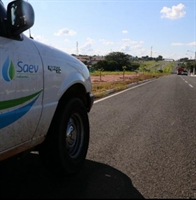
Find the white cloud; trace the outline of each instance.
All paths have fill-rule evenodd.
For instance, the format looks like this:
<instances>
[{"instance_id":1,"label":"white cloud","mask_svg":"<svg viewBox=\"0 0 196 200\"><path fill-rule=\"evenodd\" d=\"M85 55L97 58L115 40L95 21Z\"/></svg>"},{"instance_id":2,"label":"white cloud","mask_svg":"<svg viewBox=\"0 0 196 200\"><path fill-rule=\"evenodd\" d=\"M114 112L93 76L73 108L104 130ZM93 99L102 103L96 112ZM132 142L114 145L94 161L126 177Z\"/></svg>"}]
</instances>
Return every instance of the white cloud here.
<instances>
[{"instance_id":1,"label":"white cloud","mask_svg":"<svg viewBox=\"0 0 196 200\"><path fill-rule=\"evenodd\" d=\"M142 44L144 42L142 41L133 41L129 39L123 39L123 41L122 39L123 43L120 48L120 52L121 51L128 54L133 54L133 50L134 52L138 52L140 55L142 51L143 52L144 52L144 48Z\"/></svg>"},{"instance_id":2,"label":"white cloud","mask_svg":"<svg viewBox=\"0 0 196 200\"><path fill-rule=\"evenodd\" d=\"M38 41L42 43L48 44L48 40L45 38L43 37L45 36L40 35L36 35L38 36L32 37L37 41Z\"/></svg>"},{"instance_id":3,"label":"white cloud","mask_svg":"<svg viewBox=\"0 0 196 200\"><path fill-rule=\"evenodd\" d=\"M123 34L127 34L129 32L127 30L123 30L122 32Z\"/></svg>"},{"instance_id":4,"label":"white cloud","mask_svg":"<svg viewBox=\"0 0 196 200\"><path fill-rule=\"evenodd\" d=\"M82 54L87 54L88 52L92 52L93 51L93 47L92 47L94 43L94 40L90 38L87 38L87 42L79 48L79 53Z\"/></svg>"},{"instance_id":5,"label":"white cloud","mask_svg":"<svg viewBox=\"0 0 196 200\"><path fill-rule=\"evenodd\" d=\"M123 41L121 42L126 43L131 43L131 39L127 39L125 38L121 40Z\"/></svg>"},{"instance_id":6,"label":"white cloud","mask_svg":"<svg viewBox=\"0 0 196 200\"><path fill-rule=\"evenodd\" d=\"M125 39L127 38L123 39L122 40L123 43L132 44L141 44L145 42L141 41L134 41L130 39Z\"/></svg>"},{"instance_id":7,"label":"white cloud","mask_svg":"<svg viewBox=\"0 0 196 200\"><path fill-rule=\"evenodd\" d=\"M164 6L160 12L162 14L161 18L177 19L180 18L184 17L186 13L184 9L185 9L185 6L184 5L180 3L181 4L179 4L176 6L172 6L172 8L165 7Z\"/></svg>"},{"instance_id":8,"label":"white cloud","mask_svg":"<svg viewBox=\"0 0 196 200\"><path fill-rule=\"evenodd\" d=\"M131 50L129 45L124 45L120 48L120 52L121 51L125 53L130 53L130 49Z\"/></svg>"},{"instance_id":9,"label":"white cloud","mask_svg":"<svg viewBox=\"0 0 196 200\"><path fill-rule=\"evenodd\" d=\"M94 42L95 41L91 38L87 38L86 41L87 39L87 43L93 44Z\"/></svg>"},{"instance_id":10,"label":"white cloud","mask_svg":"<svg viewBox=\"0 0 196 200\"><path fill-rule=\"evenodd\" d=\"M113 42L107 41L104 39L100 39L99 41L103 43L105 45L113 45L115 43Z\"/></svg>"},{"instance_id":11,"label":"white cloud","mask_svg":"<svg viewBox=\"0 0 196 200\"><path fill-rule=\"evenodd\" d=\"M36 35L38 36L33 36L34 40L36 40L37 41L45 44L55 48L58 48L58 46L54 43L49 42L49 40L45 38L45 37L41 35Z\"/></svg>"},{"instance_id":12,"label":"white cloud","mask_svg":"<svg viewBox=\"0 0 196 200\"><path fill-rule=\"evenodd\" d=\"M67 43L68 42L70 42L70 40L66 39L63 41Z\"/></svg>"},{"instance_id":13,"label":"white cloud","mask_svg":"<svg viewBox=\"0 0 196 200\"><path fill-rule=\"evenodd\" d=\"M142 49L144 47L140 44L138 44L131 47L133 49Z\"/></svg>"},{"instance_id":14,"label":"white cloud","mask_svg":"<svg viewBox=\"0 0 196 200\"><path fill-rule=\"evenodd\" d=\"M65 29L58 30L56 34L55 32L54 35L58 36L62 36L66 35L67 37L67 35L72 36L73 36L77 34L76 31L67 29L68 28L63 28Z\"/></svg>"},{"instance_id":15,"label":"white cloud","mask_svg":"<svg viewBox=\"0 0 196 200\"><path fill-rule=\"evenodd\" d=\"M59 47L57 48L69 54L76 54L76 48L72 47L74 48L72 48Z\"/></svg>"},{"instance_id":16,"label":"white cloud","mask_svg":"<svg viewBox=\"0 0 196 200\"><path fill-rule=\"evenodd\" d=\"M183 46L185 44L181 43L171 43L172 46Z\"/></svg>"},{"instance_id":17,"label":"white cloud","mask_svg":"<svg viewBox=\"0 0 196 200\"><path fill-rule=\"evenodd\" d=\"M188 43L188 46L196 46L196 41L194 42Z\"/></svg>"}]
</instances>

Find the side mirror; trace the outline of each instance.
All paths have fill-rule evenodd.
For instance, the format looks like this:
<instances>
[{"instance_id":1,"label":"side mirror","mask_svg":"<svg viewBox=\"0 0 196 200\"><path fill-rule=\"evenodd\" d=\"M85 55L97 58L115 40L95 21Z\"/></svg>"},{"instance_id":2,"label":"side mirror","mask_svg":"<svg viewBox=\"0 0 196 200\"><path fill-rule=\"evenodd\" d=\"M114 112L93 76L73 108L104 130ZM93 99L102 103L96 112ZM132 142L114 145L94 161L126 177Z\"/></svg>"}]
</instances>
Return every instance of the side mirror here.
<instances>
[{"instance_id":1,"label":"side mirror","mask_svg":"<svg viewBox=\"0 0 196 200\"><path fill-rule=\"evenodd\" d=\"M16 0L11 2L10 2L7 7L7 19L9 30L11 35L18 35L33 26L34 22L34 11L31 5L26 1L20 0Z\"/></svg>"}]
</instances>

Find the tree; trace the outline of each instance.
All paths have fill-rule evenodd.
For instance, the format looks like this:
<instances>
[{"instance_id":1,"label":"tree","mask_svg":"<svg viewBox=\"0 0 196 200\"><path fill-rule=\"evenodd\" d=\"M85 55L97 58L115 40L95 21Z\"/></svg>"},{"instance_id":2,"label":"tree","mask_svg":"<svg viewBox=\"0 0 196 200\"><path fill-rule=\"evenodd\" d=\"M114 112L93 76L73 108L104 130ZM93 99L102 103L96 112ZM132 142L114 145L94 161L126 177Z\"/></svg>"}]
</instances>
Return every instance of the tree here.
<instances>
[{"instance_id":1,"label":"tree","mask_svg":"<svg viewBox=\"0 0 196 200\"><path fill-rule=\"evenodd\" d=\"M116 61L112 60L110 61L108 61L108 69L105 71L117 71L118 69L118 63Z\"/></svg>"},{"instance_id":2,"label":"tree","mask_svg":"<svg viewBox=\"0 0 196 200\"><path fill-rule=\"evenodd\" d=\"M154 60L159 61L163 60L163 57L160 55Z\"/></svg>"},{"instance_id":3,"label":"tree","mask_svg":"<svg viewBox=\"0 0 196 200\"><path fill-rule=\"evenodd\" d=\"M101 80L102 75L102 71L104 71L104 69L103 68L99 68L98 70L100 73L99 72L100 78L100 82Z\"/></svg>"},{"instance_id":4,"label":"tree","mask_svg":"<svg viewBox=\"0 0 196 200\"><path fill-rule=\"evenodd\" d=\"M193 72L193 68L195 68L196 64L196 62L194 61L187 61L186 64L186 68L190 70L191 74Z\"/></svg>"},{"instance_id":5,"label":"tree","mask_svg":"<svg viewBox=\"0 0 196 200\"><path fill-rule=\"evenodd\" d=\"M126 70L126 66L122 66L123 72L123 81L124 79L125 72Z\"/></svg>"},{"instance_id":6,"label":"tree","mask_svg":"<svg viewBox=\"0 0 196 200\"><path fill-rule=\"evenodd\" d=\"M139 69L140 65L138 62L131 62L129 66L128 65L126 70L130 71L134 71Z\"/></svg>"},{"instance_id":7,"label":"tree","mask_svg":"<svg viewBox=\"0 0 196 200\"><path fill-rule=\"evenodd\" d=\"M105 60L109 61L107 62L112 61L116 61L118 63L117 70L122 71L122 66L126 66L130 64L129 56L130 57L128 54L125 54L121 52L112 52L110 53L109 54L105 56Z\"/></svg>"},{"instance_id":8,"label":"tree","mask_svg":"<svg viewBox=\"0 0 196 200\"><path fill-rule=\"evenodd\" d=\"M106 60L101 60L96 63L96 67L95 67L97 70L102 69L106 71L107 71L108 63Z\"/></svg>"}]
</instances>

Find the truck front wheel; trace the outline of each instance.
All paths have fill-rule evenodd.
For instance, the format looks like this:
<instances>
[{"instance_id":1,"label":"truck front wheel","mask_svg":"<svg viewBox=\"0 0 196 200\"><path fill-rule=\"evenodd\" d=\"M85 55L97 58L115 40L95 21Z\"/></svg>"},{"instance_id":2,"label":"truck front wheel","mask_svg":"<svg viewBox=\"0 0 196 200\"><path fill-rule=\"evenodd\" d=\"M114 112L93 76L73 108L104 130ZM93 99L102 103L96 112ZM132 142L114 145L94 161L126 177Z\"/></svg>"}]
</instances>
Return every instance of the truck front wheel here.
<instances>
[{"instance_id":1,"label":"truck front wheel","mask_svg":"<svg viewBox=\"0 0 196 200\"><path fill-rule=\"evenodd\" d=\"M89 121L87 112L85 107L82 101L77 98L73 98L65 105L61 112L59 112L53 123L45 140L41 147L39 152L42 160L46 167L50 169L55 172L59 173L72 174L78 171L81 167L86 157L87 152L89 143Z\"/></svg>"}]
</instances>

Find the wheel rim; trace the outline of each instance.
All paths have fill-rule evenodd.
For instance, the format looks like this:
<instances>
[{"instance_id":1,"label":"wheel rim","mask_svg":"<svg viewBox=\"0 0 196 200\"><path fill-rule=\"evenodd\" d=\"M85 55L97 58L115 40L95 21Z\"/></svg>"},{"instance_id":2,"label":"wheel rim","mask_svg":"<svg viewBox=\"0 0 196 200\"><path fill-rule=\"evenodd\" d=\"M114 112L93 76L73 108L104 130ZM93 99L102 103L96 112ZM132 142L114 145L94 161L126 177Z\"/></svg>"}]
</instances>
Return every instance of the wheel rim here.
<instances>
[{"instance_id":1,"label":"wheel rim","mask_svg":"<svg viewBox=\"0 0 196 200\"><path fill-rule=\"evenodd\" d=\"M68 153L71 158L75 158L80 154L82 147L83 143L84 129L81 117L77 114L73 114L70 118L68 122L67 128L66 131L66 145Z\"/></svg>"}]
</instances>

